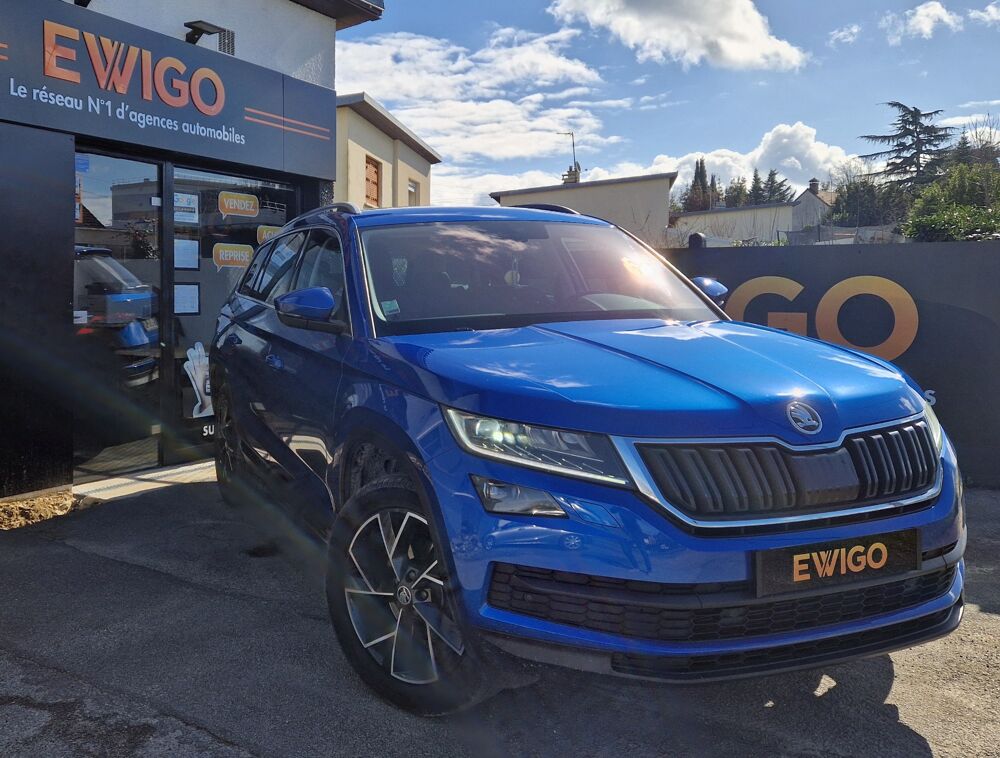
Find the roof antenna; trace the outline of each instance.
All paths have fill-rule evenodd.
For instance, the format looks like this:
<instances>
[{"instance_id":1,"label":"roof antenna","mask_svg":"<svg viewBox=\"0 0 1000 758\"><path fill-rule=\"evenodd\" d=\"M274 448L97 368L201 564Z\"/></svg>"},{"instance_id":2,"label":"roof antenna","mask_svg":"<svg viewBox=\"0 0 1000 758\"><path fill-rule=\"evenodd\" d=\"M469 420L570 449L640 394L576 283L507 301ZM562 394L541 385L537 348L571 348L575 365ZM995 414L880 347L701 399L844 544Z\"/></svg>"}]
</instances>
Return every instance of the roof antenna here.
<instances>
[{"instance_id":1,"label":"roof antenna","mask_svg":"<svg viewBox=\"0 0 1000 758\"><path fill-rule=\"evenodd\" d=\"M576 158L575 139L575 133L571 131L557 133L563 136L571 136L572 144L573 163L565 174L562 175L563 184L569 184L578 183L580 179L581 168Z\"/></svg>"}]
</instances>

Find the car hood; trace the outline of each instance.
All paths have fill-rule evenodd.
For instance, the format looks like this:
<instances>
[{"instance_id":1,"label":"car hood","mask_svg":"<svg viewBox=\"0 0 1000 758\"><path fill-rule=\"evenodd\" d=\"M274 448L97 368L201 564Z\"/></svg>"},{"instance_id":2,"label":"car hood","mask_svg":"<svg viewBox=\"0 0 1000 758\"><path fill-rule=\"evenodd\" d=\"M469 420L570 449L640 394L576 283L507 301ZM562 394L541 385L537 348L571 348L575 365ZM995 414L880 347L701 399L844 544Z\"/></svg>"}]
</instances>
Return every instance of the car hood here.
<instances>
[{"instance_id":1,"label":"car hood","mask_svg":"<svg viewBox=\"0 0 1000 758\"><path fill-rule=\"evenodd\" d=\"M513 329L400 336L377 339L376 346L384 361L395 362L410 388L448 406L505 419L627 436L684 437L769 435L794 443L832 441L845 429L898 419L920 412L923 400L900 373L886 364L842 348L768 328L735 322L681 323L644 319L555 323ZM821 415L824 424L819 434L805 435L790 424L786 410L792 399L807 403Z\"/></svg>"}]
</instances>

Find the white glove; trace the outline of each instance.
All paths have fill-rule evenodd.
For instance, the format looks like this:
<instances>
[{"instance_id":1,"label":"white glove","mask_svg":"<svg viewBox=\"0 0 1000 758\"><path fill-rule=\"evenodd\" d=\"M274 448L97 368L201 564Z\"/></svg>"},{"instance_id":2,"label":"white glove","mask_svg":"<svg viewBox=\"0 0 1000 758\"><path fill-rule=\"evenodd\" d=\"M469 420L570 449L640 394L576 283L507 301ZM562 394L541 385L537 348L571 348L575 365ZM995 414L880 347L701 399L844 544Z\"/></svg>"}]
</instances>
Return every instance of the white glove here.
<instances>
[{"instance_id":1,"label":"white glove","mask_svg":"<svg viewBox=\"0 0 1000 758\"><path fill-rule=\"evenodd\" d=\"M183 365L195 392L197 399L191 417L200 418L214 415L209 376L209 360L201 341L195 343L193 347L187 350L188 360Z\"/></svg>"}]
</instances>

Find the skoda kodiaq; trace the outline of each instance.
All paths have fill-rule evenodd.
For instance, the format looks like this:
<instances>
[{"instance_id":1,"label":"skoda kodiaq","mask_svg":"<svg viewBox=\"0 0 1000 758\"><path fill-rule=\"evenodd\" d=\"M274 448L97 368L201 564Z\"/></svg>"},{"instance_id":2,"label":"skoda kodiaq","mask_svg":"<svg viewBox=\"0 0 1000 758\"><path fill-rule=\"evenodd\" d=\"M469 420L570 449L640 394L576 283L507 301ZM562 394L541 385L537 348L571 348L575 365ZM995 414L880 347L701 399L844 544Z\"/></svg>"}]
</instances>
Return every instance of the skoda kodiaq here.
<instances>
[{"instance_id":1,"label":"skoda kodiaq","mask_svg":"<svg viewBox=\"0 0 1000 758\"><path fill-rule=\"evenodd\" d=\"M364 680L386 698L417 713L443 713L475 701L491 687L490 664L502 654L611 674L683 683L811 667L919 644L955 629L961 618L965 537L962 489L955 453L918 386L894 366L873 356L761 326L732 322L715 302L725 289L713 280L688 281L655 251L605 221L557 208L421 208L365 211L338 204L305 214L260 248L220 315L211 355L219 484L227 501L257 500L325 541L329 613L344 653Z\"/></svg>"}]
</instances>

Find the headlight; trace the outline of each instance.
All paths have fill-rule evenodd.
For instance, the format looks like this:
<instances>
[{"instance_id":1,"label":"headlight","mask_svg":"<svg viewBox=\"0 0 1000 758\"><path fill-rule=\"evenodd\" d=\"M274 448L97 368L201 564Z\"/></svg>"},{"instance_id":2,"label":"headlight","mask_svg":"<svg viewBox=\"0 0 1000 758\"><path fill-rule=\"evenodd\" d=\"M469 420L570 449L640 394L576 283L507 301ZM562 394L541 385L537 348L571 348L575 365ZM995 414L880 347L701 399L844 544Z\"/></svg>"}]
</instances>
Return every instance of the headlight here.
<instances>
[{"instance_id":1,"label":"headlight","mask_svg":"<svg viewBox=\"0 0 1000 758\"><path fill-rule=\"evenodd\" d=\"M570 476L613 484L628 484L629 480L611 441L605 436L511 422L470 414L452 409L445 409L445 416L458 442L468 452L485 457Z\"/></svg>"},{"instance_id":2,"label":"headlight","mask_svg":"<svg viewBox=\"0 0 1000 758\"><path fill-rule=\"evenodd\" d=\"M939 454L943 451L943 429L931 405L925 400L924 414L936 449Z\"/></svg>"}]
</instances>

